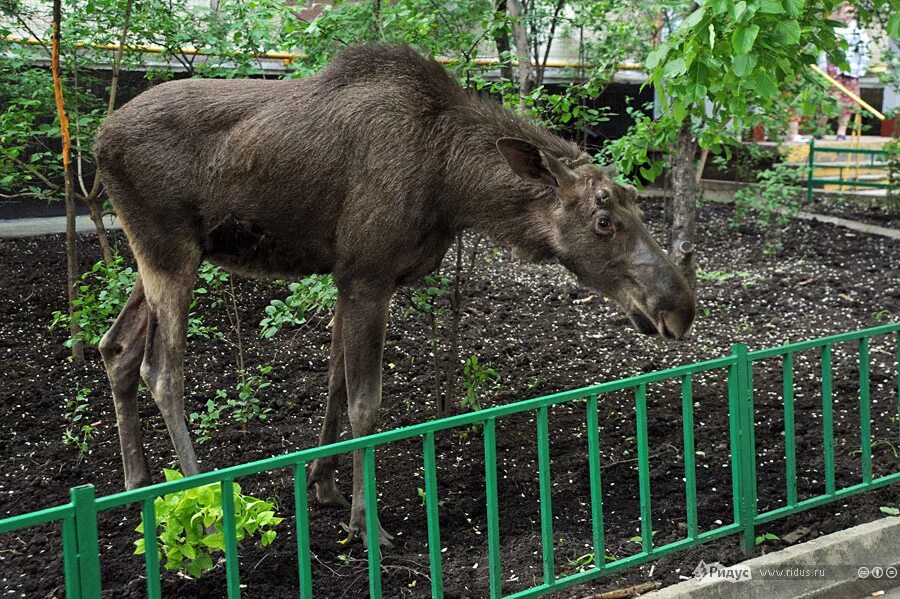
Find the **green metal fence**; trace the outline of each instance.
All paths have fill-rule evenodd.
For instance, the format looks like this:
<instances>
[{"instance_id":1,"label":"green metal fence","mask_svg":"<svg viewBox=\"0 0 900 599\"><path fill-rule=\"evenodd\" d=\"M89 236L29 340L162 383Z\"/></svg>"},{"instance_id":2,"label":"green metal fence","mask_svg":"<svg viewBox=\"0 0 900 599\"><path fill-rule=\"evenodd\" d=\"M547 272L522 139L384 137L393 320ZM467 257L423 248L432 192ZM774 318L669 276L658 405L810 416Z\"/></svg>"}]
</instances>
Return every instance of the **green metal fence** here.
<instances>
[{"instance_id":1,"label":"green metal fence","mask_svg":"<svg viewBox=\"0 0 900 599\"><path fill-rule=\"evenodd\" d=\"M844 170L860 168L880 168L885 169L885 174L889 179L892 175L887 161L888 153L882 150L859 148L827 147L816 146L815 139L811 139L810 144L807 167L807 203L813 203L813 186L818 185L834 185L880 189L890 189L890 182L864 181L857 178L849 179L844 177ZM815 157L817 153L834 153L868 157L867 162L863 162L857 165L844 165L829 162L817 163ZM815 178L814 173L816 167L833 168L839 168L839 174L837 178L825 177ZM885 162L876 162L876 157L884 158Z\"/></svg>"},{"instance_id":2,"label":"green metal fence","mask_svg":"<svg viewBox=\"0 0 900 599\"><path fill-rule=\"evenodd\" d=\"M482 422L484 453L490 595L491 599L537 597L722 537L739 534L743 549L753 549L755 526L852 495L900 481L900 471L873 479L870 404L870 338L891 335L895 349L889 364L894 363L900 399L900 322L873 328L752 352L739 343L729 356L465 414L201 474L191 477L96 499L91 485L73 488L69 504L1 520L0 534L53 522L61 524L66 595L70 599L99 599L101 595L100 554L98 546L97 513L130 504L140 505L143 515L148 596L153 599L161 597L159 561L154 498L215 482L222 486L226 573L228 599L241 596L232 486L235 479L276 469L293 468L298 552L300 598L310 599L315 596L311 570L306 468L314 459L361 450L363 456L366 513L377 513L375 447L417 437L422 443L432 598L443 598L443 584L434 433ZM543 584L509 595L503 595L496 444L496 420L521 412L536 412L543 575ZM585 399L588 450L594 568L562 577L555 571L551 495L548 413L551 406ZM641 538L641 552L606 564L605 555L598 407L602 395L624 390L633 391L636 411ZM651 500L647 408L647 386L667 380L681 381L687 535L683 539L654 547L651 524ZM693 379L696 374L722 370L727 375L734 521L701 533L698 526L694 429ZM753 381L754 363L766 359L781 359L783 384L787 505L760 513L757 508ZM798 501L794 415L794 355L811 349L820 352L825 494ZM862 481L849 487L836 489L832 405L832 346L848 342L858 342L859 399ZM368 518L368 564L370 597L381 597L381 557L376 519Z\"/></svg>"}]
</instances>

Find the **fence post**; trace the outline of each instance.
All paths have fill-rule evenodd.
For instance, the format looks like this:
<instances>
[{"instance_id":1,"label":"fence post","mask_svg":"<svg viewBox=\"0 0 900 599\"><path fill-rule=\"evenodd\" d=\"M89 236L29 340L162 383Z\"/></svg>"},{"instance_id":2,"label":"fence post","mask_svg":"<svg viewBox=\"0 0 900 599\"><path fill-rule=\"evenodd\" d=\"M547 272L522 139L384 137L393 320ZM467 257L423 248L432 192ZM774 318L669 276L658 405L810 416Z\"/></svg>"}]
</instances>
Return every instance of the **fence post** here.
<instances>
[{"instance_id":1,"label":"fence post","mask_svg":"<svg viewBox=\"0 0 900 599\"><path fill-rule=\"evenodd\" d=\"M97 525L97 513L95 501L95 491L93 485L84 485L70 489L71 502L74 506L75 532L77 547L79 580L82 599L101 599L102 592Z\"/></svg>"},{"instance_id":2,"label":"fence post","mask_svg":"<svg viewBox=\"0 0 900 599\"><path fill-rule=\"evenodd\" d=\"M735 500L736 504L737 520L742 529L740 542L742 550L746 553L752 552L755 546L755 536L754 519L756 515L756 484L755 477L756 463L754 431L754 414L751 375L752 367L745 344L734 344L733 353L736 359L729 387L731 414L731 425L734 429L732 436L732 451L737 453L732 459L733 467L737 467Z\"/></svg>"}]
</instances>

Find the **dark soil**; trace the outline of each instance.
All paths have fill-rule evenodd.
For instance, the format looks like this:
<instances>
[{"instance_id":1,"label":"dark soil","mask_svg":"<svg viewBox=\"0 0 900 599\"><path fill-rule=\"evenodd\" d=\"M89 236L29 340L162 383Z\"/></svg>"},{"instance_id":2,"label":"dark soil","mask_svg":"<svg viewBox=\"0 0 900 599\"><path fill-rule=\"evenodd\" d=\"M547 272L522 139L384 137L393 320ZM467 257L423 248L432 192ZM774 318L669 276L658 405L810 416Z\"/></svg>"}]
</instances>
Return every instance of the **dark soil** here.
<instances>
[{"instance_id":1,"label":"dark soil","mask_svg":"<svg viewBox=\"0 0 900 599\"><path fill-rule=\"evenodd\" d=\"M483 393L483 405L495 405L724 355L739 341L755 349L876 325L900 317L900 243L823 224L793 223L779 255L766 255L759 230L730 228L731 207L703 205L697 256L702 267L698 318L689 342L670 343L637 334L614 306L576 283L560 266L514 263L507 252L484 243L465 287L465 310L461 331L461 356L476 354L500 373L500 382ZM112 404L99 355L92 348L84 365L68 364L64 332L47 330L51 312L64 307L65 262L62 236L0 241L0 419L6 431L0 438L0 518L64 503L72 486L91 482L103 496L123 489ZM238 279L236 285L247 364L274 366L263 402L273 410L266 423L254 422L245 430L227 420L198 451L204 467L210 469L314 446L324 411L329 334L327 318L261 341L257 326L270 299L287 295L278 283ZM482 442L477 431L438 434L439 488L445 585L448 597L488 597ZM534 415L503 418L498 424L500 521L505 594L541 583L540 531ZM430 597L424 511L417 488L423 487L420 443L403 441L377 451L382 524L397 537L396 547L384 551L385 597ZM584 406L576 401L550 411L556 570L560 575L577 571L577 559L592 551ZM622 393L602 397L600 431L608 557L621 558L638 552L639 514L633 396ZM382 430L425 421L433 417L433 379L429 323L408 313L408 303L399 293L393 305L385 356ZM681 412L677 382L650 385L648 399L654 543L661 544L685 537ZM705 531L733 520L725 372L714 372L694 380L700 528ZM241 574L245 598L296 597L298 589L291 472L281 471L240 480L245 493L273 499L286 518L271 549L241 543ZM3 597L47 598L63 596L59 527L46 526L0 537L0 587ZM316 598L367 597L366 555L360 544L340 545L348 511L318 507L311 496L311 534ZM771 360L754 368L759 510L774 509L786 503L780 362ZM205 298L199 312L226 334L222 340L191 339L187 367L187 411L197 411L219 389L233 388L237 379L233 333L218 291ZM797 466L801 499L824 492L818 353L806 352L796 356ZM134 506L100 514L99 524L105 597L144 597L143 558L132 554L140 511ZM893 338L871 341L872 427L876 476L900 470L897 454L897 373ZM857 349L850 344L835 346L834 413L838 487L860 481ZM782 536L806 528L801 541L881 517L880 506L900 506L900 488L896 485L768 524L759 531ZM557 595L570 598L650 580L669 585L689 575L700 559L733 563L743 558L734 536ZM83 461L62 442L64 404L81 387L91 388L88 421L99 423L90 453ZM162 584L165 597L224 598L224 566L197 581L166 571ZM173 454L161 417L149 397L144 404L144 436L153 471L170 466ZM81 241L84 268L97 258L91 238ZM339 485L349 491L350 459L340 460ZM647 205L649 222L660 222L660 207ZM783 541L766 541L756 552L782 548Z\"/></svg>"}]
</instances>

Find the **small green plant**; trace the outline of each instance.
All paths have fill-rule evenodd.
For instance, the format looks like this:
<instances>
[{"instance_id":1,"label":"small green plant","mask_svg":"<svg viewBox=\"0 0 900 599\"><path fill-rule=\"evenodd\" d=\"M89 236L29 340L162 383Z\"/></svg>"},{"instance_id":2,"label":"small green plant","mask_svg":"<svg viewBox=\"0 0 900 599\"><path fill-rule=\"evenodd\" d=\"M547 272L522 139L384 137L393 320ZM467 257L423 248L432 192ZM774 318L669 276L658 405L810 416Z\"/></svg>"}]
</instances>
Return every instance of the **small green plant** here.
<instances>
[{"instance_id":1,"label":"small green plant","mask_svg":"<svg viewBox=\"0 0 900 599\"><path fill-rule=\"evenodd\" d=\"M447 308L441 303L440 298L449 296L450 292L451 279L445 276L436 274L428 275L423 278L423 286L417 288L412 291L410 297L411 305L411 309L407 311L407 314L416 312L427 317L438 318L446 312Z\"/></svg>"},{"instance_id":2,"label":"small green plant","mask_svg":"<svg viewBox=\"0 0 900 599\"><path fill-rule=\"evenodd\" d=\"M199 578L214 566L213 556L215 552L224 551L223 515L221 491L221 485L214 483L157 498L154 503L159 534L159 549L161 557L165 557L164 567L168 570L180 570L195 578ZM260 545L264 547L270 545L276 537L276 527L285 519L275 515L275 509L270 502L241 494L241 487L236 482L233 486L234 492L235 522L238 543L248 537L258 536ZM167 482L184 478L179 471L166 469L164 473ZM144 554L146 541L142 538L135 541L135 554ZM144 534L143 521L135 531Z\"/></svg>"},{"instance_id":3,"label":"small green plant","mask_svg":"<svg viewBox=\"0 0 900 599\"><path fill-rule=\"evenodd\" d=\"M223 410L223 405L219 402L227 399L227 391L221 389L216 391L215 399L208 399L205 405L206 411L190 413L189 418L190 423L194 426L195 439L198 444L203 444L209 441L213 435L218 429Z\"/></svg>"},{"instance_id":4,"label":"small green plant","mask_svg":"<svg viewBox=\"0 0 900 599\"><path fill-rule=\"evenodd\" d=\"M802 189L799 182L799 175L796 169L782 162L778 162L768 169L758 172L755 182L735 193L734 225L750 221L753 221L766 232L765 253L772 253L780 249L782 232L800 210L800 197Z\"/></svg>"},{"instance_id":5,"label":"small green plant","mask_svg":"<svg viewBox=\"0 0 900 599\"><path fill-rule=\"evenodd\" d=\"M638 544L642 544L642 538L639 534L635 536L629 538L630 542ZM655 537L657 535L658 531L653 530L655 531L651 531L651 538Z\"/></svg>"},{"instance_id":6,"label":"small green plant","mask_svg":"<svg viewBox=\"0 0 900 599\"><path fill-rule=\"evenodd\" d=\"M241 371L241 379L237 388L237 398L226 399L226 405L230 411L233 419L241 424L244 430L250 421L255 420L265 421L272 408L262 408L260 401L260 393L272 384L265 379L272 370L272 366L258 366L256 374L248 374ZM216 395L222 399L228 395Z\"/></svg>"},{"instance_id":7,"label":"small green plant","mask_svg":"<svg viewBox=\"0 0 900 599\"><path fill-rule=\"evenodd\" d=\"M887 310L881 310L873 314L873 318L876 322L880 322L890 320L892 316L891 312Z\"/></svg>"},{"instance_id":8,"label":"small green plant","mask_svg":"<svg viewBox=\"0 0 900 599\"><path fill-rule=\"evenodd\" d=\"M478 411L482 409L480 398L480 392L486 386L499 380L499 375L489 364L481 364L477 355L473 354L466 361L464 365L463 376L463 385L464 393L460 400L461 407L470 411Z\"/></svg>"},{"instance_id":9,"label":"small green plant","mask_svg":"<svg viewBox=\"0 0 900 599\"><path fill-rule=\"evenodd\" d=\"M755 537L755 545L759 546L760 545L767 542L777 542L781 540L779 536L775 534L771 533L764 533Z\"/></svg>"},{"instance_id":10,"label":"small green plant","mask_svg":"<svg viewBox=\"0 0 900 599\"><path fill-rule=\"evenodd\" d=\"M287 326L299 326L307 322L307 314L312 313L318 314L330 312L333 308L337 300L337 288L334 283L332 275L311 275L298 282L288 284L290 295L283 300L275 299L265 309L266 317L259 322L260 336L265 339L271 338Z\"/></svg>"},{"instance_id":11,"label":"small green plant","mask_svg":"<svg viewBox=\"0 0 900 599\"><path fill-rule=\"evenodd\" d=\"M425 506L426 502L427 494L425 490L420 487L417 487L417 494L419 498L421 505ZM447 500L440 499L437 506L442 507L446 504Z\"/></svg>"},{"instance_id":12,"label":"small green plant","mask_svg":"<svg viewBox=\"0 0 900 599\"><path fill-rule=\"evenodd\" d=\"M878 509L883 513L890 516L900 516L900 508L888 506L882 506Z\"/></svg>"},{"instance_id":13,"label":"small green plant","mask_svg":"<svg viewBox=\"0 0 900 599\"><path fill-rule=\"evenodd\" d=\"M567 564L570 569L569 573L572 574L581 573L594 568L595 554L592 552L571 559L567 559ZM616 561L618 559L615 555L605 554L603 560L607 563Z\"/></svg>"},{"instance_id":14,"label":"small green plant","mask_svg":"<svg viewBox=\"0 0 900 599\"><path fill-rule=\"evenodd\" d=\"M889 449L895 458L900 457L900 449L891 441L887 439L877 439L872 442L871 447L873 451L877 448L883 446ZM861 448L850 452L849 455L860 455L862 452Z\"/></svg>"},{"instance_id":15,"label":"small green plant","mask_svg":"<svg viewBox=\"0 0 900 599\"><path fill-rule=\"evenodd\" d=\"M85 421L86 413L89 403L88 397L91 392L90 388L80 388L72 399L67 400L65 407L64 419L66 424L63 434L63 441L65 445L76 448L78 452L77 463L84 459L89 454L89 446L95 435L97 423L89 423Z\"/></svg>"}]
</instances>

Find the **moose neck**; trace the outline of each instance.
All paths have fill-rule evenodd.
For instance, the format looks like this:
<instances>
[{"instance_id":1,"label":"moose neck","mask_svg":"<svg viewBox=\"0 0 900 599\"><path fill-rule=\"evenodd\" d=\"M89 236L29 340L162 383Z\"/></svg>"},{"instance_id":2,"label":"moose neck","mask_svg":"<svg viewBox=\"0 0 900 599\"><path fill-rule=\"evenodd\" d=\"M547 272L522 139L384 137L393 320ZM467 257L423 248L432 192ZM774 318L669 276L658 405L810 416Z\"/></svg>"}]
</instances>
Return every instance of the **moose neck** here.
<instances>
[{"instance_id":1,"label":"moose neck","mask_svg":"<svg viewBox=\"0 0 900 599\"><path fill-rule=\"evenodd\" d=\"M526 257L534 259L551 258L555 253L554 228L550 217L558 202L553 189L545 184L528 180L515 174L497 149L496 141L504 136L524 139L561 157L576 159L580 154L578 147L496 105L473 98L470 103L445 115L447 126L443 128L444 134L453 137L447 142L446 183L453 198L452 207L457 225L461 228L475 228L500 242L513 245Z\"/></svg>"}]
</instances>

